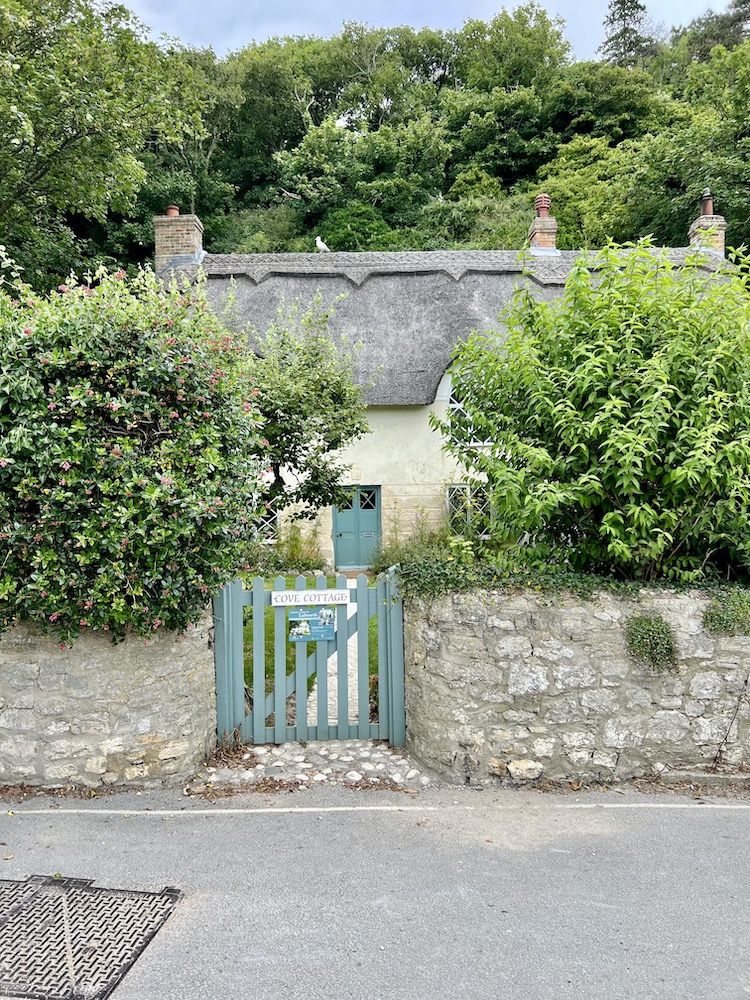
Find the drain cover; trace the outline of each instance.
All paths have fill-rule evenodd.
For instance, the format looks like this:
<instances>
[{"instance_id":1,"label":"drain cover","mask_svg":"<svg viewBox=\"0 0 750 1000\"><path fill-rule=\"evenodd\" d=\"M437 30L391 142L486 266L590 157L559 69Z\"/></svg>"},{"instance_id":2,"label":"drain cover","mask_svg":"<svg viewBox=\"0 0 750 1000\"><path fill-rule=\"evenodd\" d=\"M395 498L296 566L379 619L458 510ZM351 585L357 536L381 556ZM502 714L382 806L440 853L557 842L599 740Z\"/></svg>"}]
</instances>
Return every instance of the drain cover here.
<instances>
[{"instance_id":1,"label":"drain cover","mask_svg":"<svg viewBox=\"0 0 750 1000\"><path fill-rule=\"evenodd\" d=\"M0 880L0 996L38 1000L106 1000L169 916L181 895L178 889L167 888L159 893L96 888L91 881L33 875L25 881Z\"/></svg>"}]
</instances>

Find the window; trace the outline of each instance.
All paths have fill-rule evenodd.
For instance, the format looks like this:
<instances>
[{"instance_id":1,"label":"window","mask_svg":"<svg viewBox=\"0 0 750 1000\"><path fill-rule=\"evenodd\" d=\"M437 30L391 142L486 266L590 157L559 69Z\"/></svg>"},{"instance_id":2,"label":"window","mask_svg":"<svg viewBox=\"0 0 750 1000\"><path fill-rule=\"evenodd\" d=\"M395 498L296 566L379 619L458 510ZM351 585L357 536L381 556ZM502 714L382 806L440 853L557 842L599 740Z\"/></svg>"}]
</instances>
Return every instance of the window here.
<instances>
[{"instance_id":1,"label":"window","mask_svg":"<svg viewBox=\"0 0 750 1000\"><path fill-rule=\"evenodd\" d=\"M263 512L255 520L254 527L257 541L264 544L273 545L277 543L278 525L278 513L271 505L267 503Z\"/></svg>"},{"instance_id":2,"label":"window","mask_svg":"<svg viewBox=\"0 0 750 1000\"><path fill-rule=\"evenodd\" d=\"M491 515L491 503L488 488L481 484L458 483L446 486L446 498L450 530L458 536L488 538L488 526Z\"/></svg>"},{"instance_id":3,"label":"window","mask_svg":"<svg viewBox=\"0 0 750 1000\"><path fill-rule=\"evenodd\" d=\"M376 510L377 506L377 502L376 491L373 489L364 489L360 491L360 510Z\"/></svg>"},{"instance_id":4,"label":"window","mask_svg":"<svg viewBox=\"0 0 750 1000\"><path fill-rule=\"evenodd\" d=\"M460 396L455 387L452 386L448 403L448 409L459 415L461 419L465 420L471 432L471 438L470 443L472 446L485 447L492 443L487 439L480 439L475 432L475 430L469 423L469 418Z\"/></svg>"}]
</instances>

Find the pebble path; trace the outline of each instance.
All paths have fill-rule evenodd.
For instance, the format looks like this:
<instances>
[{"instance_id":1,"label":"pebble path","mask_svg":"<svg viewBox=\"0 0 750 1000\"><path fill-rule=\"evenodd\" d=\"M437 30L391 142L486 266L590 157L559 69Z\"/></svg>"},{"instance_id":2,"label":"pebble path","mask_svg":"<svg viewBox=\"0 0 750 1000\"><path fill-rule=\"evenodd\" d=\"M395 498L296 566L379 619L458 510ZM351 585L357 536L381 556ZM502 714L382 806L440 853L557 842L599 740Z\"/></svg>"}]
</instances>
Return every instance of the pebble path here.
<instances>
[{"instance_id":1,"label":"pebble path","mask_svg":"<svg viewBox=\"0 0 750 1000\"><path fill-rule=\"evenodd\" d=\"M417 792L430 784L430 779L400 750L383 743L370 740L312 741L304 744L296 742L275 746L251 746L237 749L230 765L206 766L185 789L186 794L199 794L218 789L242 791L243 789L296 786L300 789L317 785L398 788Z\"/></svg>"}]
</instances>

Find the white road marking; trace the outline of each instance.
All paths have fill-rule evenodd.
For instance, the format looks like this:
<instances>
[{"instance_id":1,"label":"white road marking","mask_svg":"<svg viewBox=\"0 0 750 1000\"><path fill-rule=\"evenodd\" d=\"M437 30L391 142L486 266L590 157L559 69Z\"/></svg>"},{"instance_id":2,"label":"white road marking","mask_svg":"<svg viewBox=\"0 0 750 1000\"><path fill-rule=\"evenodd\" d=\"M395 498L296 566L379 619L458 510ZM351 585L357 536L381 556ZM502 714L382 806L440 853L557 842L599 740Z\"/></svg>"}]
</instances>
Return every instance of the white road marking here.
<instances>
[{"instance_id":1,"label":"white road marking","mask_svg":"<svg viewBox=\"0 0 750 1000\"><path fill-rule=\"evenodd\" d=\"M0 820L4 815L21 816L47 816L76 814L94 816L173 816L178 817L201 816L250 816L254 815L377 812L448 812L475 811L479 808L487 810L492 806L482 807L467 805L438 806L404 805L368 805L364 806L280 807L240 808L215 808L151 809L147 808L113 809L65 807L51 807L44 809L17 808L4 811L0 806ZM594 803L555 803L545 806L522 804L498 807L496 812L542 812L546 809L557 810L614 810L647 809L714 811L750 810L750 803L653 803L611 803L598 802Z\"/></svg>"},{"instance_id":2,"label":"white road marking","mask_svg":"<svg viewBox=\"0 0 750 1000\"><path fill-rule=\"evenodd\" d=\"M405 806L343 806L339 807L279 807L239 809L233 808L224 809L220 808L208 809L187 808L178 810L160 809L89 809L77 808L15 809L10 811L14 817L28 815L47 816L76 814L94 816L100 815L111 816L206 816L307 813L376 812L432 812L439 811L437 807ZM474 807L461 807L470 810ZM0 812L0 820L4 816Z\"/></svg>"}]
</instances>

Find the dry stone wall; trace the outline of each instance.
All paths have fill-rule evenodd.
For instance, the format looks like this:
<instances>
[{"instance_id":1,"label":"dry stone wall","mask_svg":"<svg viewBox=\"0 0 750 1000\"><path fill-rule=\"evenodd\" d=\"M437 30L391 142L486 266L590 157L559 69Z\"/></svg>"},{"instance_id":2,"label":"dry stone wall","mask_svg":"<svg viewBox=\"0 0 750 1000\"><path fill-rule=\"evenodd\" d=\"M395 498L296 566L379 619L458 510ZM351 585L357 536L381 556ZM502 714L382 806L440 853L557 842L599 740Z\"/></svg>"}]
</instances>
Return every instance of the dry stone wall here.
<instances>
[{"instance_id":1,"label":"dry stone wall","mask_svg":"<svg viewBox=\"0 0 750 1000\"><path fill-rule=\"evenodd\" d=\"M19 626L0 634L0 785L121 785L147 787L189 779L216 739L216 704L214 662L210 642L212 622L208 616L182 636L160 631L147 640L131 637L116 646L102 633L83 633L71 647L60 648L59 644L28 626Z\"/></svg>"},{"instance_id":2,"label":"dry stone wall","mask_svg":"<svg viewBox=\"0 0 750 1000\"><path fill-rule=\"evenodd\" d=\"M407 601L405 612L407 726L410 751L427 765L456 781L486 782L498 779L606 780L720 766L736 767L750 761L750 707L747 696L750 667L750 637L714 637L702 625L707 597L644 590L636 599L603 594L589 601L570 596L513 595L494 592ZM679 654L674 670L656 670L635 661L626 648L624 624L632 614L660 614L674 629Z\"/></svg>"}]
</instances>

